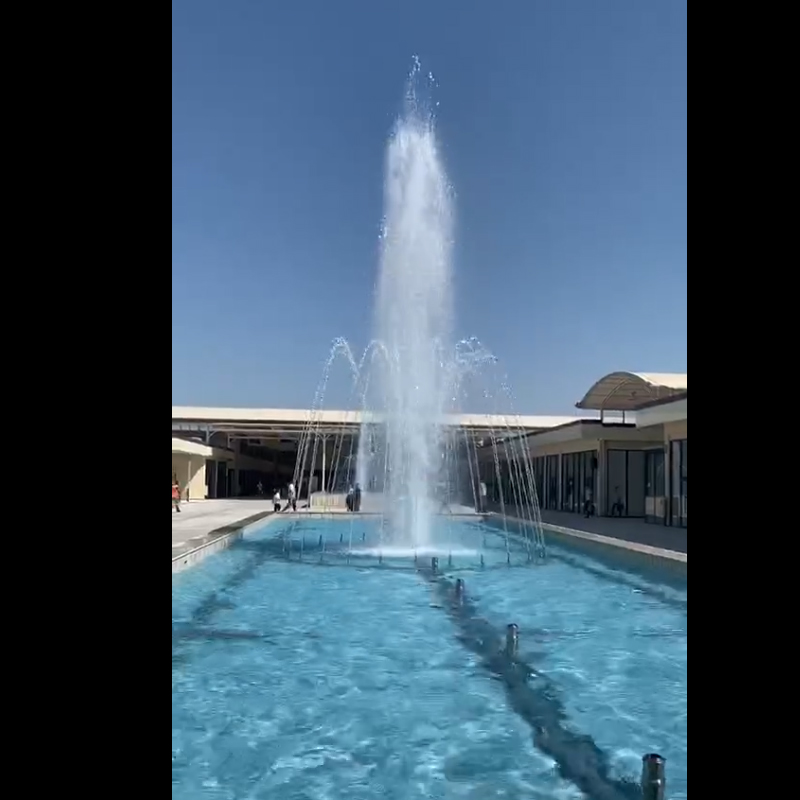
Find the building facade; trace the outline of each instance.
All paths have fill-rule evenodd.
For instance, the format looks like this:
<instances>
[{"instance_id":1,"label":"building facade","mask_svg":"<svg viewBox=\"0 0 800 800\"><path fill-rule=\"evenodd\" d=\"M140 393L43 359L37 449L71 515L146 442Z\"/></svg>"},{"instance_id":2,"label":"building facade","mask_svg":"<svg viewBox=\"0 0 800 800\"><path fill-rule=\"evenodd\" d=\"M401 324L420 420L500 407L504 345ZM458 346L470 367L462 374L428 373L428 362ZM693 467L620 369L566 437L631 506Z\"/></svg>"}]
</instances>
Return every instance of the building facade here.
<instances>
[{"instance_id":1,"label":"building facade","mask_svg":"<svg viewBox=\"0 0 800 800\"><path fill-rule=\"evenodd\" d=\"M583 419L527 437L541 508L545 510L578 513L586 512L588 502L596 515L641 518L649 523L688 528L688 375L616 372L605 376L595 383L576 405L580 410L600 412L599 419Z\"/></svg>"},{"instance_id":2,"label":"building facade","mask_svg":"<svg viewBox=\"0 0 800 800\"><path fill-rule=\"evenodd\" d=\"M458 450L457 477L463 478L455 493L468 505L480 481L487 485L490 500L507 503L514 493L512 476L520 465L508 463L507 452L525 450L541 508L549 512L582 513L643 519L652 524L688 528L688 375L614 372L599 379L575 406L583 412L594 412L592 417L517 417L465 415L444 420L466 444ZM301 452L308 490L339 491L346 464L358 450L358 438L365 422L374 422L359 412L252 409L173 408L173 476L190 499L256 495L260 487L267 495L291 481ZM302 448L311 436L313 447ZM512 449L507 446L510 436L515 440Z\"/></svg>"}]
</instances>

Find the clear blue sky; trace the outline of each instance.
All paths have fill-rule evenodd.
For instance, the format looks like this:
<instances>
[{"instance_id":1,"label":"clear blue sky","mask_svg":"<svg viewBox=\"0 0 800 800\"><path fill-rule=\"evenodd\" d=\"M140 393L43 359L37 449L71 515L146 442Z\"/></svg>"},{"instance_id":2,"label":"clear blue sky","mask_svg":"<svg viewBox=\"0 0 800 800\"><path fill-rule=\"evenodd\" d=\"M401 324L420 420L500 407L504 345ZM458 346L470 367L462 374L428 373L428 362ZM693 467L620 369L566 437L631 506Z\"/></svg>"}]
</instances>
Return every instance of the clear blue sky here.
<instances>
[{"instance_id":1,"label":"clear blue sky","mask_svg":"<svg viewBox=\"0 0 800 800\"><path fill-rule=\"evenodd\" d=\"M438 126L448 171L457 193L456 300L458 334L481 338L497 355L515 393L515 410L524 413L576 413L573 405L595 379L612 370L679 372L687 370L687 9L683 0L498 0L494 2L337 0L229 0L174 0L172 90L172 348L173 404L296 407L310 406L332 338L341 334L361 348L370 338L382 197L382 168L386 139L402 105L405 81L415 53L438 80ZM333 381L327 406L344 405L343 382Z\"/></svg>"}]
</instances>

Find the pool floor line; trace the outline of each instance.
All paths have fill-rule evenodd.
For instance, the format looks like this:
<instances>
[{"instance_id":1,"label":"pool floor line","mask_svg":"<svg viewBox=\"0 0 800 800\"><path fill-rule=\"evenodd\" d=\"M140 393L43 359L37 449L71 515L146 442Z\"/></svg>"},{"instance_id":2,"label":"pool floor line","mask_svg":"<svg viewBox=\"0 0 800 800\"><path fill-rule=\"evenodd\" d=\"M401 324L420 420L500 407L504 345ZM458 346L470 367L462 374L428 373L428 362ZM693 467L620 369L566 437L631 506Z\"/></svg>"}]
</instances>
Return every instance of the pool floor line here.
<instances>
[{"instance_id":1,"label":"pool floor line","mask_svg":"<svg viewBox=\"0 0 800 800\"><path fill-rule=\"evenodd\" d=\"M253 578L260 567L269 561L275 558L274 553L269 547L269 543L275 543L280 537L275 536L262 541L256 541L240 539L232 547L249 553L250 557L227 577L217 589L213 590L202 599L191 614L189 624L199 626L208 622L210 618L220 610L233 608L232 604L225 598L225 594L230 590Z\"/></svg>"},{"instance_id":2,"label":"pool floor line","mask_svg":"<svg viewBox=\"0 0 800 800\"><path fill-rule=\"evenodd\" d=\"M419 569L418 574L437 589L444 608L459 630L458 640L469 650L479 656L485 668L503 683L512 710L532 728L534 746L556 762L560 776L571 782L592 800L642 800L639 784L611 777L608 764L608 756L589 735L568 731L562 723L567 716L555 686L548 678L517 657L508 657L503 650L503 638L488 621L479 616L473 603L466 597L457 600L454 586L447 577L434 573L429 569Z\"/></svg>"},{"instance_id":3,"label":"pool floor line","mask_svg":"<svg viewBox=\"0 0 800 800\"><path fill-rule=\"evenodd\" d=\"M595 569L589 564L583 563L579 557L574 557L568 553L550 548L548 552L548 558L566 565L583 571L603 581L625 586L638 591L684 614L688 614L688 601L670 597L652 586L641 585L632 580L627 580L624 572L622 577L618 577L601 569ZM643 582L648 578L642 577Z\"/></svg>"}]
</instances>

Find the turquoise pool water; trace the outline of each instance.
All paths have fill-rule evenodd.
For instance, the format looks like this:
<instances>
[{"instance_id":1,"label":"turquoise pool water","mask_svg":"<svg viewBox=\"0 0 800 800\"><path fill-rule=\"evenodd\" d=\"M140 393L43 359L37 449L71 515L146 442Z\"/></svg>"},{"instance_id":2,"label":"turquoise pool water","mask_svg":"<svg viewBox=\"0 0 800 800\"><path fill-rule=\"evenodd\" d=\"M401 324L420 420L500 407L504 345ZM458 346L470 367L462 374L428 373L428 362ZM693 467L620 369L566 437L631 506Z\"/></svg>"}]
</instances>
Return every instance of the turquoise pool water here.
<instances>
[{"instance_id":1,"label":"turquoise pool water","mask_svg":"<svg viewBox=\"0 0 800 800\"><path fill-rule=\"evenodd\" d=\"M578 798L585 796L534 743L530 724L512 709L505 687L464 643L463 633L443 606L436 584L416 573L408 556L377 562L374 555L341 566L320 567L311 546L321 536L334 548L352 521L308 520L292 529L292 540L310 542L304 563L276 557L275 537L288 529L286 521L273 522L230 549L173 578L173 798L269 798L273 800L415 799ZM477 542L497 531L476 529L475 523L450 523L446 533L459 557L452 562L477 613L499 631L510 621L520 625L522 658L546 677L565 713L564 727L594 740L614 777L638 779L641 754L655 749L667 758L669 799L686 798L686 661L687 605L685 588L669 586L555 548L547 564L503 569L504 545L492 550L499 557L473 569ZM365 533L365 550L375 537L375 523L359 520L356 534Z\"/></svg>"}]
</instances>

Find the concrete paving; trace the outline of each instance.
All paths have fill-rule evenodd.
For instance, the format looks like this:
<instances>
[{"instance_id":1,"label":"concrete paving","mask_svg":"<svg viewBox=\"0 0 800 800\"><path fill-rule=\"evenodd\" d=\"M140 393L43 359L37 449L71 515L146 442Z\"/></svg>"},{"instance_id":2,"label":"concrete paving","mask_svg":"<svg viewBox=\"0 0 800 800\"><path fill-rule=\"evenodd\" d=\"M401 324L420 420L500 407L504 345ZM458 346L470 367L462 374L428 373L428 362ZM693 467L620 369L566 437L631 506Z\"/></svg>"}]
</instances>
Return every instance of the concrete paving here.
<instances>
[{"instance_id":1,"label":"concrete paving","mask_svg":"<svg viewBox=\"0 0 800 800\"><path fill-rule=\"evenodd\" d=\"M273 511L272 499L259 498L257 499L235 499L199 500L181 504L181 513L172 511L172 557L180 555L207 541L212 531L231 525L259 514L267 515Z\"/></svg>"},{"instance_id":2,"label":"concrete paving","mask_svg":"<svg viewBox=\"0 0 800 800\"><path fill-rule=\"evenodd\" d=\"M563 512L542 511L543 522L587 533L595 534L628 542L686 554L688 555L688 544L687 529L645 523L642 519L599 517L586 518L582 515Z\"/></svg>"}]
</instances>

